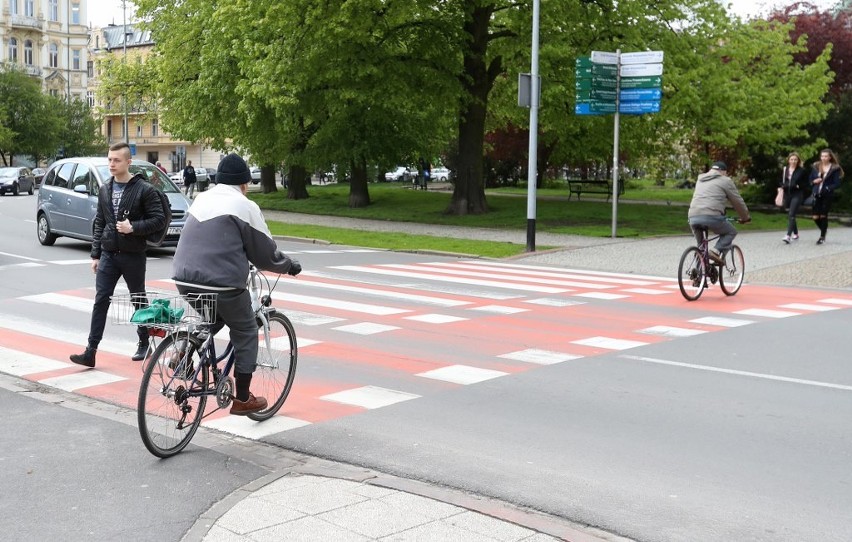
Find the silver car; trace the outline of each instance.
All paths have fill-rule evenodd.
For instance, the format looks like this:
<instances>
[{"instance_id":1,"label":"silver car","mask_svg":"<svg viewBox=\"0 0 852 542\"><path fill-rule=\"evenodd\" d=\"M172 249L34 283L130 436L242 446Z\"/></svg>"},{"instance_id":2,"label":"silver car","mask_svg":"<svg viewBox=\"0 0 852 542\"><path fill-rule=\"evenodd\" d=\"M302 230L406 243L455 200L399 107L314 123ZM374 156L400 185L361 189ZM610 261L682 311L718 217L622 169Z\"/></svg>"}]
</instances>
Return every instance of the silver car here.
<instances>
[{"instance_id":1,"label":"silver car","mask_svg":"<svg viewBox=\"0 0 852 542\"><path fill-rule=\"evenodd\" d=\"M53 245L58 237L63 236L92 242L94 229L94 221L97 209L99 187L111 178L106 157L79 157L60 160L53 163L44 176L37 199L37 234L40 244L48 246ZM132 174L140 173L152 184L163 191L169 199L172 213L172 220L163 246L176 246L186 219L187 212L191 203L174 183L154 165L145 161L133 159L130 168Z\"/></svg>"},{"instance_id":2,"label":"silver car","mask_svg":"<svg viewBox=\"0 0 852 542\"><path fill-rule=\"evenodd\" d=\"M4 195L8 192L16 196L21 192L26 192L31 195L34 193L35 181L34 177L29 169L25 167L0 167L0 195Z\"/></svg>"}]
</instances>

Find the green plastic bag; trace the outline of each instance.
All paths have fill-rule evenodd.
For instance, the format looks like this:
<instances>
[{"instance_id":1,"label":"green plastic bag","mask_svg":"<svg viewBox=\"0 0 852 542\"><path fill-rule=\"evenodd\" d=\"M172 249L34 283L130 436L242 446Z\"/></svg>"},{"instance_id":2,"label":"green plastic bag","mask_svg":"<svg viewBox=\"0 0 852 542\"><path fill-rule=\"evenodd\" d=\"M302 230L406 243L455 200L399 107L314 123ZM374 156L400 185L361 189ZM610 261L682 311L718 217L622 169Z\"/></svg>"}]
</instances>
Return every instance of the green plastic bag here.
<instances>
[{"instance_id":1,"label":"green plastic bag","mask_svg":"<svg viewBox=\"0 0 852 542\"><path fill-rule=\"evenodd\" d=\"M133 313L130 322L136 324L168 324L179 323L184 313L184 308L171 308L169 299L154 299L149 306L138 309Z\"/></svg>"}]
</instances>

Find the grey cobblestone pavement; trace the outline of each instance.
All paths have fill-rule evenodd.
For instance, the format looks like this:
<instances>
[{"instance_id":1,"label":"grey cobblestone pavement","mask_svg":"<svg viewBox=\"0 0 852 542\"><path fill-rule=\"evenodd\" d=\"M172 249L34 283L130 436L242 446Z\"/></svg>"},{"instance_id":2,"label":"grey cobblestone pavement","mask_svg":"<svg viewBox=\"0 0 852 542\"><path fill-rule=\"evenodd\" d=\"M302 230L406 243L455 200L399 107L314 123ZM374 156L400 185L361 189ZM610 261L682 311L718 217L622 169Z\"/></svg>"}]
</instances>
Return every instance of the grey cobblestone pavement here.
<instances>
[{"instance_id":1,"label":"grey cobblestone pavement","mask_svg":"<svg viewBox=\"0 0 852 542\"><path fill-rule=\"evenodd\" d=\"M498 503L484 501L454 491L398 479L392 482L341 474L348 467L340 466L331 469L270 475L243 488L202 516L186 537L187 541L223 542L238 541L321 541L332 540L431 541L438 540L543 542L548 540L595 541L621 541L625 539ZM736 241L744 251L747 264L746 281L754 283L852 289L852 228L832 223L825 245L816 245L817 233L813 228L803 229L801 239L787 246L780 240L784 232L752 232L742 225ZM680 254L693 241L689 235L641 239L618 239L539 233L535 243L559 248L517 256L512 260L532 264L659 276L675 276ZM406 233L526 244L526 232L352 219L266 211L267 220L394 233Z\"/></svg>"}]
</instances>

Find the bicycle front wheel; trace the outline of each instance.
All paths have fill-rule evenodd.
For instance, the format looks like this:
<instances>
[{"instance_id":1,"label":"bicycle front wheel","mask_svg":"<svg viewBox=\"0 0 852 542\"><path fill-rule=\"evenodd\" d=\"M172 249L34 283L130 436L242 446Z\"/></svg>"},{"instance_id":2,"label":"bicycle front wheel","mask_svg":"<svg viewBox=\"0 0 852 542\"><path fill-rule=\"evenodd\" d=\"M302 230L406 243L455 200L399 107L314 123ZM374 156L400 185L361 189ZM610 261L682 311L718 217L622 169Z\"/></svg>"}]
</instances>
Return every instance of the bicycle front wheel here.
<instances>
[{"instance_id":1,"label":"bicycle front wheel","mask_svg":"<svg viewBox=\"0 0 852 542\"><path fill-rule=\"evenodd\" d=\"M295 331L291 322L286 316L280 313L273 313L268 316L269 326L268 332L262 328L259 331L259 343L257 367L253 375L251 387L255 395L266 398L269 404L267 409L247 415L251 419L257 421L263 421L275 415L285 402L290 391L295 377L298 353Z\"/></svg>"},{"instance_id":2,"label":"bicycle front wheel","mask_svg":"<svg viewBox=\"0 0 852 542\"><path fill-rule=\"evenodd\" d=\"M139 394L137 414L139 431L144 445L155 456L165 458L175 455L187 446L201 422L206 404L209 372L204 366L196 376L194 368L200 365L199 343L183 333L169 335L162 340L149 361L142 378Z\"/></svg>"},{"instance_id":3,"label":"bicycle front wheel","mask_svg":"<svg viewBox=\"0 0 852 542\"><path fill-rule=\"evenodd\" d=\"M726 265L720 268L720 286L722 290L726 295L731 296L735 295L740 289L744 279L745 265L744 256L742 250L737 245L733 245L726 255L725 260Z\"/></svg>"},{"instance_id":4,"label":"bicycle front wheel","mask_svg":"<svg viewBox=\"0 0 852 542\"><path fill-rule=\"evenodd\" d=\"M678 284L683 297L689 301L697 300L702 294L706 286L706 270L705 263L700 250L696 247L689 247L684 252L681 257L678 270Z\"/></svg>"}]
</instances>

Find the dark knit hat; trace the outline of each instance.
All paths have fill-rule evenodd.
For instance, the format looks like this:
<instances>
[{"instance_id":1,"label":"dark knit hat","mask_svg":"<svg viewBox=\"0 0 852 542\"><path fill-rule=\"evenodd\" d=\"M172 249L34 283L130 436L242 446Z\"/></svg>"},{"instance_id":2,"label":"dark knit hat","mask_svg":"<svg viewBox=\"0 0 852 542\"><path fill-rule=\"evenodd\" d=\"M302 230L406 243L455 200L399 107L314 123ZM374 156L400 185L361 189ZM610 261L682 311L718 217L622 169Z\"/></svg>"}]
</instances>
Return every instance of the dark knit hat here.
<instances>
[{"instance_id":1,"label":"dark knit hat","mask_svg":"<svg viewBox=\"0 0 852 542\"><path fill-rule=\"evenodd\" d=\"M217 184L236 185L248 184L251 180L251 173L244 159L235 153L230 153L221 160L218 166L215 180Z\"/></svg>"}]
</instances>

